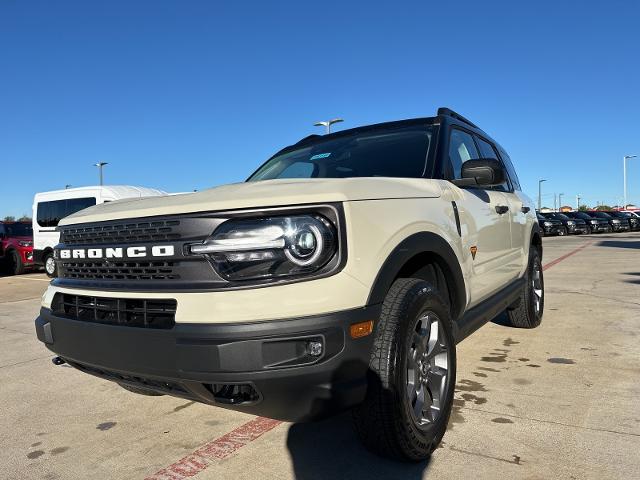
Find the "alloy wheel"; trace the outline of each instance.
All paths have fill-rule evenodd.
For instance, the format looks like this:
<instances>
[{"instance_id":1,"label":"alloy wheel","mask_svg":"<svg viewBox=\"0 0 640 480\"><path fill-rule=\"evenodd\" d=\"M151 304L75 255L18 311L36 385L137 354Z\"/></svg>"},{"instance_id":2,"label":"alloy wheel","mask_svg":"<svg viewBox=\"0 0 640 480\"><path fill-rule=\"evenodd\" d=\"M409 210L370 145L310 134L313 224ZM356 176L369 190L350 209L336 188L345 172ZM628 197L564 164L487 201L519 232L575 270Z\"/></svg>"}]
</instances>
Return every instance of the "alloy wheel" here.
<instances>
[{"instance_id":1,"label":"alloy wheel","mask_svg":"<svg viewBox=\"0 0 640 480\"><path fill-rule=\"evenodd\" d=\"M450 351L442 325L442 321L432 312L427 312L420 316L415 323L407 354L406 387L411 413L414 421L418 426L423 427L434 423L444 410L445 395L449 380L449 359Z\"/></svg>"},{"instance_id":2,"label":"alloy wheel","mask_svg":"<svg viewBox=\"0 0 640 480\"><path fill-rule=\"evenodd\" d=\"M544 293L542 285L542 271L541 266L539 261L534 261L531 282L532 296L534 304L534 309L536 316L539 316L541 312L541 307Z\"/></svg>"}]
</instances>

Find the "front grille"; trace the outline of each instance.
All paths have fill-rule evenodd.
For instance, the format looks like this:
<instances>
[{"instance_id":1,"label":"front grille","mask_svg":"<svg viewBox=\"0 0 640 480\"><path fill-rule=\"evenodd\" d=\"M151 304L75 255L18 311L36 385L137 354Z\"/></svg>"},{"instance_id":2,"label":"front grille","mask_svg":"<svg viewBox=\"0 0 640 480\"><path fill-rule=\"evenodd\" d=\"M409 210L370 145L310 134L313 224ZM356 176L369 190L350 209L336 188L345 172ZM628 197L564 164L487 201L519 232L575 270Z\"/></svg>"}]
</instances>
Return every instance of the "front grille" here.
<instances>
[{"instance_id":1,"label":"front grille","mask_svg":"<svg viewBox=\"0 0 640 480\"><path fill-rule=\"evenodd\" d=\"M176 300L168 299L109 298L56 293L52 303L52 310L54 315L82 321L104 324L157 329L171 329L175 324L175 315L177 307Z\"/></svg>"},{"instance_id":2,"label":"front grille","mask_svg":"<svg viewBox=\"0 0 640 480\"><path fill-rule=\"evenodd\" d=\"M97 224L93 226L79 227L61 227L61 242L66 244L81 245L116 243L125 243L149 241L173 241L178 240L182 237L179 232L180 220L158 220L156 221L147 221L126 223L108 224Z\"/></svg>"},{"instance_id":3,"label":"front grille","mask_svg":"<svg viewBox=\"0 0 640 480\"><path fill-rule=\"evenodd\" d=\"M61 262L60 278L98 280L102 279L109 280L177 280L181 276L175 272L174 262L162 261L148 261L142 262L120 261L107 261L104 260L95 262Z\"/></svg>"}]
</instances>

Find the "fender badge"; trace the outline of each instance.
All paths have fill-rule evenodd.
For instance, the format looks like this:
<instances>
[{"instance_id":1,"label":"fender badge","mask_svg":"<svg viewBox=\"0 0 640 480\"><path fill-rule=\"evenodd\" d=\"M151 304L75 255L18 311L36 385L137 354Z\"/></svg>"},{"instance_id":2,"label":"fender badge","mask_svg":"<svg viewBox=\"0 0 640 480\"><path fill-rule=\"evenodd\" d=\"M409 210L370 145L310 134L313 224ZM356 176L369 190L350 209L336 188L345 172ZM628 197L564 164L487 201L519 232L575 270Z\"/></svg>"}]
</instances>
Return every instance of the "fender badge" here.
<instances>
[{"instance_id":1,"label":"fender badge","mask_svg":"<svg viewBox=\"0 0 640 480\"><path fill-rule=\"evenodd\" d=\"M476 255L478 248L477 250L477 246L471 246L470 249L473 261L474 260L475 260Z\"/></svg>"}]
</instances>

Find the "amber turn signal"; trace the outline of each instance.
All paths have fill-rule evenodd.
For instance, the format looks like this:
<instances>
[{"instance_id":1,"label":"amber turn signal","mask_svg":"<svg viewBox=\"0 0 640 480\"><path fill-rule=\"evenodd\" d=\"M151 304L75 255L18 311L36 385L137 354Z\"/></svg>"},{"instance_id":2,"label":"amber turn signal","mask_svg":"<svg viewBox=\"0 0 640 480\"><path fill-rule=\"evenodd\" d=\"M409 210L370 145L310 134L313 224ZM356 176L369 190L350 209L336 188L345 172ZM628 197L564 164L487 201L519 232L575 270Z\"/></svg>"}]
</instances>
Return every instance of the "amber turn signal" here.
<instances>
[{"instance_id":1,"label":"amber turn signal","mask_svg":"<svg viewBox=\"0 0 640 480\"><path fill-rule=\"evenodd\" d=\"M364 337L372 333L373 329L373 320L368 320L370 321L361 322L354 324L350 325L350 335L353 339Z\"/></svg>"}]
</instances>

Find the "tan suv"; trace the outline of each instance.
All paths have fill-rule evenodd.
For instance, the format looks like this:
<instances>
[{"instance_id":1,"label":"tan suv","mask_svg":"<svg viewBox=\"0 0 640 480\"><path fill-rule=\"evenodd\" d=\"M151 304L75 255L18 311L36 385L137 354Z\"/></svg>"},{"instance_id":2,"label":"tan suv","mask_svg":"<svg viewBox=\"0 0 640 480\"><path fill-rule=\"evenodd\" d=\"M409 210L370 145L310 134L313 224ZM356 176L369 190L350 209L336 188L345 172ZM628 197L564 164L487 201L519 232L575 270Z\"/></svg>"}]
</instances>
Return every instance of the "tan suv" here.
<instances>
[{"instance_id":1,"label":"tan suv","mask_svg":"<svg viewBox=\"0 0 640 480\"><path fill-rule=\"evenodd\" d=\"M61 244L54 249L59 275L45 293L36 326L38 338L57 355L53 360L117 383L136 393L172 395L239 411L292 421L310 420L353 407L355 426L364 443L374 452L401 459L424 459L437 446L445 431L452 404L456 369L456 344L506 308L513 326L531 328L540 324L544 306L540 232L530 199L523 195L509 157L503 149L479 128L449 109L440 109L435 117L384 123L306 138L269 158L247 181L192 194L120 201L91 207L61 221Z\"/></svg>"}]
</instances>

